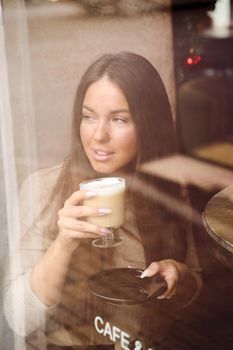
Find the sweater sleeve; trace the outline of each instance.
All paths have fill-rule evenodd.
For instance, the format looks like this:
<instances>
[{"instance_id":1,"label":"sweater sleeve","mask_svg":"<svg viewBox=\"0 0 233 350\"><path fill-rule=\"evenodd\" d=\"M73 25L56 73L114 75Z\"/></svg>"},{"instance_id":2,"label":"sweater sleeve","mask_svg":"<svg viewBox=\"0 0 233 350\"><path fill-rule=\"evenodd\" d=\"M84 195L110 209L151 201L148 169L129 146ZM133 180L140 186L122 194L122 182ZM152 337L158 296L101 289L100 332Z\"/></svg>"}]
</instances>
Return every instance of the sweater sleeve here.
<instances>
[{"instance_id":1,"label":"sweater sleeve","mask_svg":"<svg viewBox=\"0 0 233 350\"><path fill-rule=\"evenodd\" d=\"M3 303L5 316L9 326L15 333L21 336L26 336L40 328L44 329L45 323L46 315L54 312L55 307L47 307L32 290L30 284L30 273L32 269L39 261L51 243L45 234L46 218L40 217L41 212L46 204L57 175L57 168L52 170L41 170L29 176L23 183L21 187L19 196L21 236L18 245L10 252L3 285Z\"/></svg>"}]
</instances>

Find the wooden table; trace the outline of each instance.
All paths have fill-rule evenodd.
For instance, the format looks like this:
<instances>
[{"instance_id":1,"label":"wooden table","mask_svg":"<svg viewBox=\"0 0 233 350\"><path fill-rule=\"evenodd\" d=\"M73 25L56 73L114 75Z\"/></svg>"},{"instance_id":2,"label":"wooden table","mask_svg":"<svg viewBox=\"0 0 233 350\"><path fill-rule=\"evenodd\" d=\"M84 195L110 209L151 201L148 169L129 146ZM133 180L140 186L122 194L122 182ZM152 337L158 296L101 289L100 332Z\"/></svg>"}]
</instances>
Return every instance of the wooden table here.
<instances>
[{"instance_id":1,"label":"wooden table","mask_svg":"<svg viewBox=\"0 0 233 350\"><path fill-rule=\"evenodd\" d=\"M203 215L203 222L207 232L212 241L211 244L214 254L224 265L233 270L233 184L219 192L210 199L205 208Z\"/></svg>"}]
</instances>

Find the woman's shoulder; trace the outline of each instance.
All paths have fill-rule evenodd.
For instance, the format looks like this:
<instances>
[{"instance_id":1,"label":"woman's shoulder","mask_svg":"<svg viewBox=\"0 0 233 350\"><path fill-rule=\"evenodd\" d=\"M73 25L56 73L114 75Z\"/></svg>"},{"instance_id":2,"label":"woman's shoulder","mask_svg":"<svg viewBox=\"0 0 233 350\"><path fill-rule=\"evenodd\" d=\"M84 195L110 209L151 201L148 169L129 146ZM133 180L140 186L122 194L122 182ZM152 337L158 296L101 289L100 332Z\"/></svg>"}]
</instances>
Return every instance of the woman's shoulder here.
<instances>
[{"instance_id":1,"label":"woman's shoulder","mask_svg":"<svg viewBox=\"0 0 233 350\"><path fill-rule=\"evenodd\" d=\"M37 185L45 187L50 187L50 186L55 184L62 168L62 162L61 164L57 164L53 166L39 169L33 172L26 177L22 183L22 186L25 186L25 184Z\"/></svg>"},{"instance_id":2,"label":"woman's shoulder","mask_svg":"<svg viewBox=\"0 0 233 350\"><path fill-rule=\"evenodd\" d=\"M43 209L48 201L55 185L57 181L59 174L62 168L62 163L54 166L41 169L33 172L28 176L25 179L21 185L19 191L19 204L21 217L21 221L23 224L22 231L25 232L32 224L39 214Z\"/></svg>"},{"instance_id":3,"label":"woman's shoulder","mask_svg":"<svg viewBox=\"0 0 233 350\"><path fill-rule=\"evenodd\" d=\"M53 189L57 181L59 175L62 168L62 164L58 164L53 166L40 169L33 172L25 178L20 187L20 191L19 192L21 201L26 199L24 197L29 197L34 200L47 198Z\"/></svg>"}]
</instances>

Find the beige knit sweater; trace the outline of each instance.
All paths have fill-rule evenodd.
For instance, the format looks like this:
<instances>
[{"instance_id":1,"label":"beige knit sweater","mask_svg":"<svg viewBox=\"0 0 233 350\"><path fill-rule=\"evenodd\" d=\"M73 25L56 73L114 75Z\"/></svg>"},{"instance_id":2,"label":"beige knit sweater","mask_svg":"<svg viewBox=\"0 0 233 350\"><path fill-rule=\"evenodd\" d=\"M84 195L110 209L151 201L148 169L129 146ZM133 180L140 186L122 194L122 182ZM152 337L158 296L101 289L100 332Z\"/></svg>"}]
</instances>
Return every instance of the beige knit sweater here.
<instances>
[{"instance_id":1,"label":"beige knit sweater","mask_svg":"<svg viewBox=\"0 0 233 350\"><path fill-rule=\"evenodd\" d=\"M6 318L11 329L17 334L24 337L39 329L43 332L44 331L46 319L54 315L58 306L48 307L35 295L30 286L29 279L31 269L35 266L51 243L44 233L48 218L40 219L31 230L32 225L46 204L52 189L56 182L61 166L58 165L53 167L41 170L29 176L24 182L21 187L20 194L20 205L21 227L22 236L19 244L13 255L11 256L5 276L4 287L4 309ZM145 259L143 246L142 246L134 218L133 213L127 210L126 217L126 224L127 228L131 233L130 237L123 230L122 232L124 243L115 249L113 258L110 265L106 264L106 268L129 267L145 269ZM77 345L81 343L77 332L72 332L63 328L59 328L47 335L47 336L52 343L68 345ZM191 230L188 231L188 247L186 261L187 265L194 271L201 272L196 253ZM134 325L130 324L125 324L125 332L137 332L138 325L136 319L138 318L134 317ZM140 312L140 309L134 309L134 316ZM85 329L81 331L85 334ZM78 293L77 289L74 293Z\"/></svg>"}]
</instances>

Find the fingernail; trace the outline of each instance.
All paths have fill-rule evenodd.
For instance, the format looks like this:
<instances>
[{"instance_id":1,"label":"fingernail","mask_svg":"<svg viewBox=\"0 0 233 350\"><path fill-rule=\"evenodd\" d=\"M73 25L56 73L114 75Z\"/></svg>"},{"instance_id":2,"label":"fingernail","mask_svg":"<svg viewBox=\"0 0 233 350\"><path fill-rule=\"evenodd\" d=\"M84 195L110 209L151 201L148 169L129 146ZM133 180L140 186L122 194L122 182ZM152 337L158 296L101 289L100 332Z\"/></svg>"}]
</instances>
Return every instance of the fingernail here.
<instances>
[{"instance_id":1,"label":"fingernail","mask_svg":"<svg viewBox=\"0 0 233 350\"><path fill-rule=\"evenodd\" d=\"M104 215L105 214L109 214L113 211L111 209L105 208L102 208L98 209L98 211L99 213Z\"/></svg>"},{"instance_id":2,"label":"fingernail","mask_svg":"<svg viewBox=\"0 0 233 350\"><path fill-rule=\"evenodd\" d=\"M87 191L85 195L86 195L86 198L88 198L96 196L96 193L91 191Z\"/></svg>"},{"instance_id":3,"label":"fingernail","mask_svg":"<svg viewBox=\"0 0 233 350\"><path fill-rule=\"evenodd\" d=\"M140 278L143 278L147 276L147 270L144 270L141 275Z\"/></svg>"},{"instance_id":4,"label":"fingernail","mask_svg":"<svg viewBox=\"0 0 233 350\"><path fill-rule=\"evenodd\" d=\"M111 232L109 229L105 228L101 228L100 230L102 234L110 234Z\"/></svg>"},{"instance_id":5,"label":"fingernail","mask_svg":"<svg viewBox=\"0 0 233 350\"><path fill-rule=\"evenodd\" d=\"M158 299L164 299L166 297L162 295L161 295L156 298Z\"/></svg>"}]
</instances>

